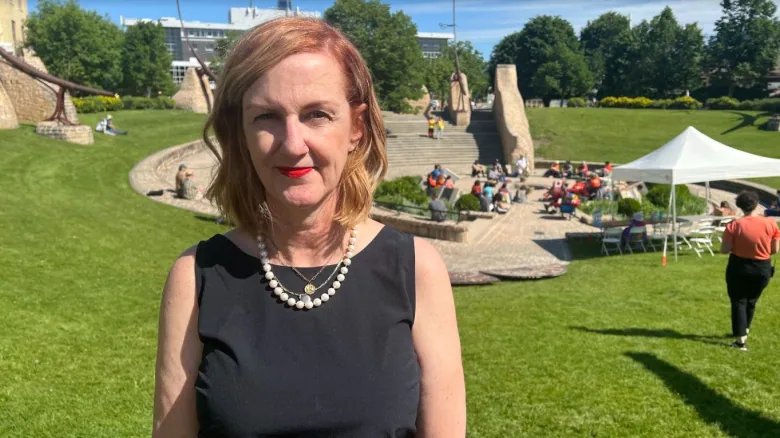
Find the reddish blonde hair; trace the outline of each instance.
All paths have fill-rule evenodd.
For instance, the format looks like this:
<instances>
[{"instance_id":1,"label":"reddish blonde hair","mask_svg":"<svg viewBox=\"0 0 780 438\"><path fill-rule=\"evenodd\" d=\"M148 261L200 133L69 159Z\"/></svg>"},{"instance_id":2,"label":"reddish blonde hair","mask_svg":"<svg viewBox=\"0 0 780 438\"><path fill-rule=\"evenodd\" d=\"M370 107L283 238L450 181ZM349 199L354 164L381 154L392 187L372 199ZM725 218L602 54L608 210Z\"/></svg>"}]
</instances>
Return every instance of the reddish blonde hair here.
<instances>
[{"instance_id":1,"label":"reddish blonde hair","mask_svg":"<svg viewBox=\"0 0 780 438\"><path fill-rule=\"evenodd\" d=\"M372 204L374 189L387 171L386 136L380 109L374 91L370 73L365 62L353 44L339 31L320 19L296 17L287 17L268 21L250 30L241 37L226 60L216 92L212 111L203 129L203 139L220 161L215 178L207 190L207 197L214 201L224 216L240 227L255 233L263 230L271 219L265 200L265 189L255 171L247 147L244 134L242 100L245 93L264 73L287 57L295 54L327 52L333 56L340 65L345 77L347 99L353 109L363 104L367 107L362 119L362 136L356 148L349 155L337 189L336 221L348 228L367 218ZM211 129L222 151L210 139Z\"/></svg>"}]
</instances>

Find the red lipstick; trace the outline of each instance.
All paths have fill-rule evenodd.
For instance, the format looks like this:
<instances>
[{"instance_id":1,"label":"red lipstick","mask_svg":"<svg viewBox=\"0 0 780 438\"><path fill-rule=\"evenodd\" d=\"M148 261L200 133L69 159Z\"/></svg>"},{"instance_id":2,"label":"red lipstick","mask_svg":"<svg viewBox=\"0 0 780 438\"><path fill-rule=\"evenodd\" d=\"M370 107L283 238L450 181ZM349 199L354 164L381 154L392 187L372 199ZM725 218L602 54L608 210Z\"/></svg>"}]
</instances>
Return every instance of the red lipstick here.
<instances>
[{"instance_id":1,"label":"red lipstick","mask_svg":"<svg viewBox=\"0 0 780 438\"><path fill-rule=\"evenodd\" d=\"M310 167L278 167L279 171L285 176L296 179L302 177L310 172L314 168Z\"/></svg>"}]
</instances>

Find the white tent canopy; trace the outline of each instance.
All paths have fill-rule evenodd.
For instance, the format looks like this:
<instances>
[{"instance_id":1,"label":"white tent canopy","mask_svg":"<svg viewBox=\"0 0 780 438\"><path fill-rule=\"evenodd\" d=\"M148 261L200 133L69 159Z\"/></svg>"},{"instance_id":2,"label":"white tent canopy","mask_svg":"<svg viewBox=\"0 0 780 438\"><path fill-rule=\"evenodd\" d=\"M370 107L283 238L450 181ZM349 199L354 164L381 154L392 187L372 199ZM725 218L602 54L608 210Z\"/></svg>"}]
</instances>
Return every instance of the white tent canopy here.
<instances>
[{"instance_id":1,"label":"white tent canopy","mask_svg":"<svg viewBox=\"0 0 780 438\"><path fill-rule=\"evenodd\" d=\"M709 191L709 181L775 176L780 175L780 160L756 155L738 150L716 141L690 126L680 134L658 149L634 161L614 168L612 174L613 180L638 181L676 185L689 183L706 182ZM672 211L672 223L677 224L675 190L671 190L669 203ZM673 241L677 243L677 226L673 226ZM677 257L677 245L674 244L675 258ZM666 252L666 241L664 247L664 261Z\"/></svg>"},{"instance_id":2,"label":"white tent canopy","mask_svg":"<svg viewBox=\"0 0 780 438\"><path fill-rule=\"evenodd\" d=\"M612 174L613 180L632 181L640 181L670 184L679 184L745 178L763 177L780 175L780 160L752 154L735 149L714 140L690 126L679 135L658 149L634 161L614 168Z\"/></svg>"}]
</instances>

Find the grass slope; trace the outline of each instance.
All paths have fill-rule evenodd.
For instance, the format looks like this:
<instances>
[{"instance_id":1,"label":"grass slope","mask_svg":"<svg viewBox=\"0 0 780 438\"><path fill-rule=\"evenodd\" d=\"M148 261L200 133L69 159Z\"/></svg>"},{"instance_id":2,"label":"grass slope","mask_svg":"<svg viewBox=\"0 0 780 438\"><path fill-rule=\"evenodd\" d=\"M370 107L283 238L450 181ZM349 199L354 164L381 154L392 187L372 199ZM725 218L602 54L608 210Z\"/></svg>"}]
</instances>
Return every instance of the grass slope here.
<instances>
[{"instance_id":1,"label":"grass slope","mask_svg":"<svg viewBox=\"0 0 780 438\"><path fill-rule=\"evenodd\" d=\"M780 432L780 378L780 306L775 283L771 285L759 305L747 354L725 348L729 323L723 276L725 257L681 256L680 261L661 268L659 254L600 257L593 240L572 247L577 259L563 278L455 289L468 393L470 437L540 436L778 436ZM95 146L72 145L36 136L30 126L0 133L0 244L0 322L0 436L149 436L157 314L161 288L171 261L186 247L223 229L188 212L152 202L130 191L126 175L133 165L153 151L196 138L203 118L187 112L116 112L118 126L131 130L128 137L97 136ZM83 116L85 122L94 126L98 116Z\"/></svg>"},{"instance_id":2,"label":"grass slope","mask_svg":"<svg viewBox=\"0 0 780 438\"><path fill-rule=\"evenodd\" d=\"M759 129L772 114L739 110L731 111L644 110L593 108L565 108L561 109L537 108L526 110L533 139L538 146L537 155L546 158L626 163L658 148L682 132L686 127L691 126L721 143L752 153L780 159L780 133ZM780 178L764 178L755 180L774 187L780 187Z\"/></svg>"}]
</instances>

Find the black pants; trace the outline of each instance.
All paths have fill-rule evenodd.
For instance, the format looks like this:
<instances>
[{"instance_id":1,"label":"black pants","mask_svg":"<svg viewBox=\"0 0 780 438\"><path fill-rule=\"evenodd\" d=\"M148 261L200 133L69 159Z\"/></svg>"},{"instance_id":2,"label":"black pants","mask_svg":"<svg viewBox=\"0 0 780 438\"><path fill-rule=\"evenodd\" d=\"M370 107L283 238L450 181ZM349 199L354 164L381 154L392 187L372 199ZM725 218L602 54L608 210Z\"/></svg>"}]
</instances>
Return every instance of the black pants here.
<instances>
[{"instance_id":1,"label":"black pants","mask_svg":"<svg viewBox=\"0 0 780 438\"><path fill-rule=\"evenodd\" d=\"M740 258L732 254L729 258L726 274L727 289L731 304L732 335L739 337L747 335L746 329L750 328L754 314L756 304L764 289L768 285L771 275L771 264L769 260L757 260Z\"/></svg>"}]
</instances>

